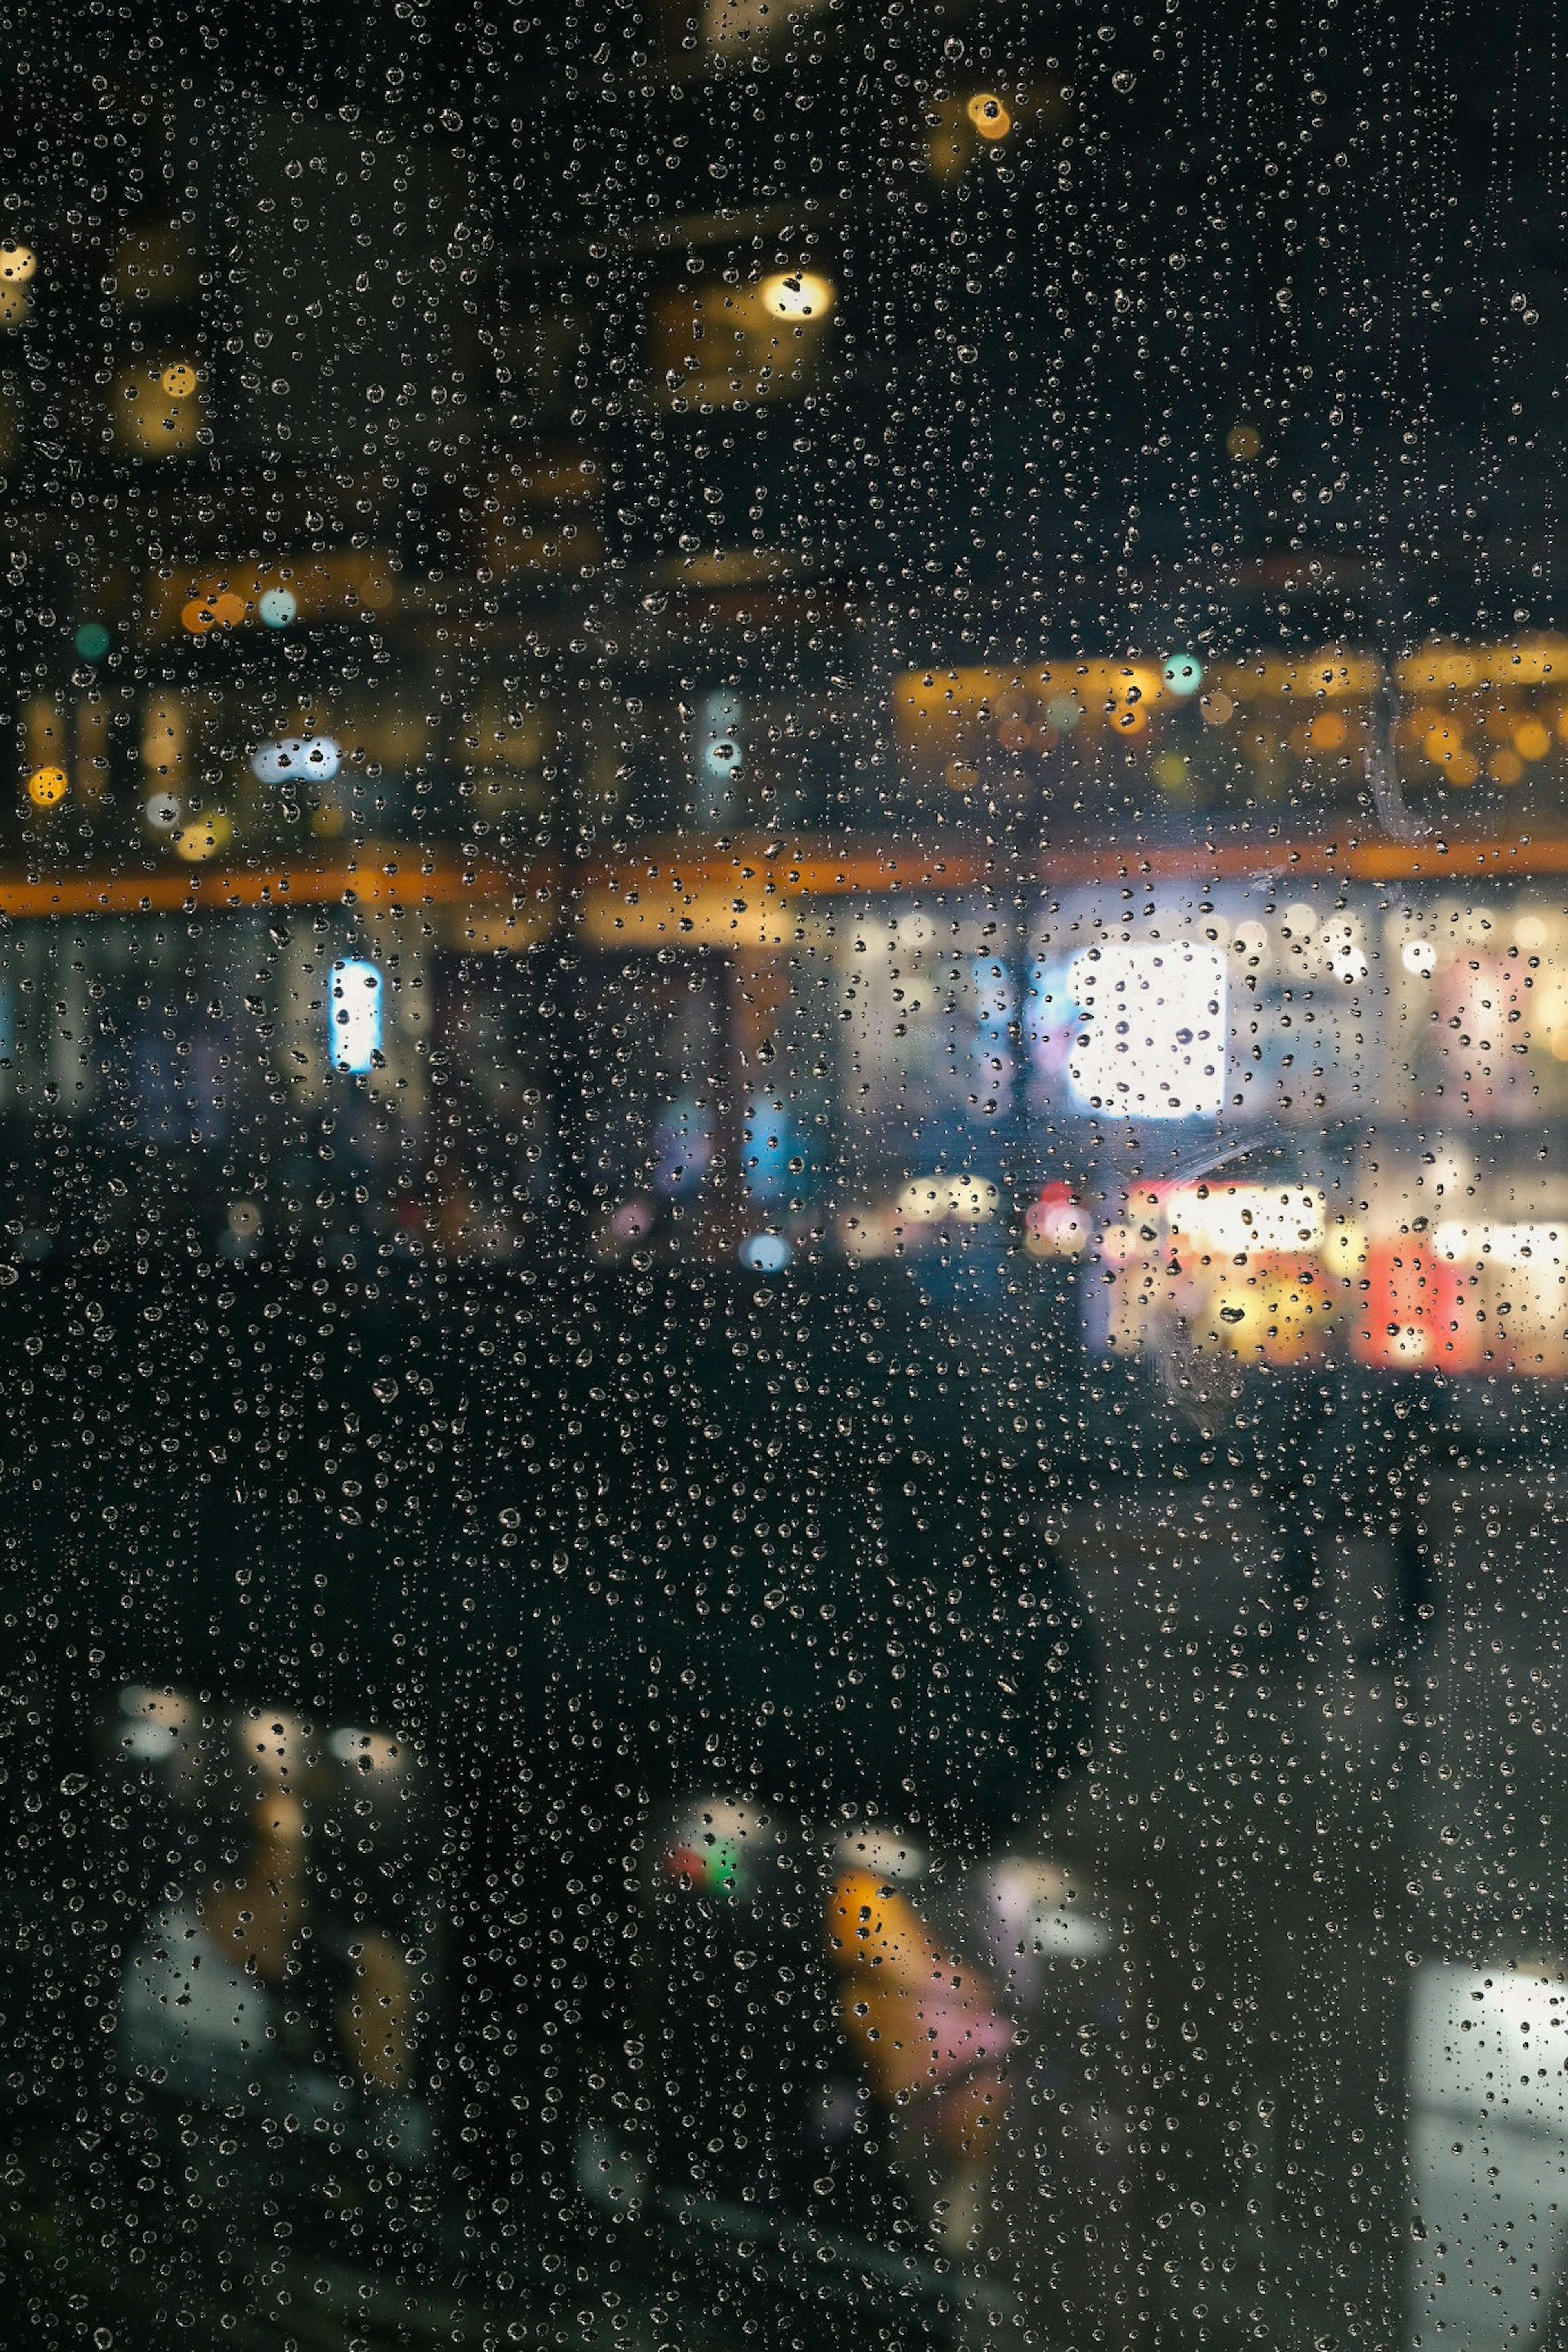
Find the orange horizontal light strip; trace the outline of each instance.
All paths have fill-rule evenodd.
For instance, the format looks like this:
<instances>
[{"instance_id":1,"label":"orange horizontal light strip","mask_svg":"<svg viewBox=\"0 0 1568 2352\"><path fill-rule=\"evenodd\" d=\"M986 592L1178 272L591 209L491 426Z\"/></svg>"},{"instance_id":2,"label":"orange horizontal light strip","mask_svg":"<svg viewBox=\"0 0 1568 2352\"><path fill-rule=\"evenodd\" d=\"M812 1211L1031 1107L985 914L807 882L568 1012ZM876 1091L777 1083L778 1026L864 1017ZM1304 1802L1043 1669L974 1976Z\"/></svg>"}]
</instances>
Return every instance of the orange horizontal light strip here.
<instances>
[{"instance_id":1,"label":"orange horizontal light strip","mask_svg":"<svg viewBox=\"0 0 1568 2352\"><path fill-rule=\"evenodd\" d=\"M497 869L463 866L451 862L426 865L416 853L399 858L392 853L378 861L344 859L309 867L181 870L174 869L145 875L89 873L45 877L0 873L0 916L20 919L134 915L203 910L220 912L246 908L349 905L374 909L510 899L516 884Z\"/></svg>"},{"instance_id":2,"label":"orange horizontal light strip","mask_svg":"<svg viewBox=\"0 0 1568 2352\"><path fill-rule=\"evenodd\" d=\"M671 935L647 920L647 910L696 902L710 913L716 899L784 905L796 900L1116 881L1223 881L1270 875L1334 875L1363 881L1520 878L1568 875L1568 835L1503 842L1455 839L1415 843L1279 841L1049 851L1023 855L865 842L837 855L826 845L652 843L636 858L475 865L391 845L309 865L31 876L0 869L0 916L18 919L342 905L372 909L445 906L533 909L529 936L540 936L539 908L582 908L590 935L629 945L663 944ZM688 944L722 944L710 920ZM744 924L736 944L758 944Z\"/></svg>"}]
</instances>

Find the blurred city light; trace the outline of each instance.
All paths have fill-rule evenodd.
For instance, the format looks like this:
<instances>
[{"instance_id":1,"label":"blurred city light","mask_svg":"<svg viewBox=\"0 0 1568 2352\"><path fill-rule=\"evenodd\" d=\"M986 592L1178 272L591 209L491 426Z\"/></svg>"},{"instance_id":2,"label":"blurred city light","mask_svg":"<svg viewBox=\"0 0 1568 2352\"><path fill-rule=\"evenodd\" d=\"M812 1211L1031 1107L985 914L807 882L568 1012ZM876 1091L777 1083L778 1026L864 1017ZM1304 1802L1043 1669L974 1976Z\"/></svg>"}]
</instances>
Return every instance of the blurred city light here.
<instances>
[{"instance_id":1,"label":"blurred city light","mask_svg":"<svg viewBox=\"0 0 1568 2352\"><path fill-rule=\"evenodd\" d=\"M347 1074L366 1075L375 1067L383 1046L383 977L376 964L363 959L351 958L335 961L331 967L328 1014L329 1054L333 1068Z\"/></svg>"},{"instance_id":2,"label":"blurred city light","mask_svg":"<svg viewBox=\"0 0 1568 2352\"><path fill-rule=\"evenodd\" d=\"M992 92L980 92L967 101L966 113L969 121L982 140L994 142L1005 137L1012 126L1012 118L1004 101Z\"/></svg>"},{"instance_id":3,"label":"blurred city light","mask_svg":"<svg viewBox=\"0 0 1568 2352\"><path fill-rule=\"evenodd\" d=\"M44 810L53 809L65 798L69 790L69 779L66 770L57 765L49 764L37 768L27 776L26 788L27 796L37 809Z\"/></svg>"},{"instance_id":4,"label":"blurred city light","mask_svg":"<svg viewBox=\"0 0 1568 2352\"><path fill-rule=\"evenodd\" d=\"M1074 1100L1081 1109L1103 1111L1130 1118L1177 1119L1216 1115L1225 1097L1226 984L1226 959L1218 950L1180 942L1166 946L1110 942L1075 956L1068 971L1068 988L1081 1014L1081 1026L1068 1055L1068 1070Z\"/></svg>"},{"instance_id":5,"label":"blurred city light","mask_svg":"<svg viewBox=\"0 0 1568 2352\"><path fill-rule=\"evenodd\" d=\"M762 280L758 291L764 307L774 318L799 320L825 318L833 307L836 297L833 282L819 273L805 268L795 271L776 273Z\"/></svg>"},{"instance_id":6,"label":"blurred city light","mask_svg":"<svg viewBox=\"0 0 1568 2352\"><path fill-rule=\"evenodd\" d=\"M765 1232L746 1235L739 1245L739 1261L751 1271L762 1273L778 1273L789 1265L792 1255L791 1245L784 1236Z\"/></svg>"}]
</instances>

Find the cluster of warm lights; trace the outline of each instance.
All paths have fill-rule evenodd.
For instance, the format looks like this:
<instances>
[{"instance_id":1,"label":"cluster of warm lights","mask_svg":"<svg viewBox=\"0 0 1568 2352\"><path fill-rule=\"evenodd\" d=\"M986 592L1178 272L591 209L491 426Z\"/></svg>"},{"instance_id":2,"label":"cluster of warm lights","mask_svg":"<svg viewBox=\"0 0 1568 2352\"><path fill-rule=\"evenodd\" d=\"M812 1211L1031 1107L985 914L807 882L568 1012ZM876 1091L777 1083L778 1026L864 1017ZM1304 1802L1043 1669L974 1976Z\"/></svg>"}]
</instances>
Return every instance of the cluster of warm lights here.
<instances>
[{"instance_id":1,"label":"cluster of warm lights","mask_svg":"<svg viewBox=\"0 0 1568 2352\"><path fill-rule=\"evenodd\" d=\"M1193 764L1177 748L1158 740L1171 713L1189 702L1211 730L1246 719L1247 747L1342 769L1354 766L1375 727L1379 695L1392 682L1403 702L1392 734L1407 774L1463 789L1485 780L1505 790L1520 785L1541 762L1562 761L1568 739L1568 639L1543 638L1488 646L1430 646L1395 661L1391 680L1374 655L1329 646L1306 656L1268 650L1207 664L1192 651L1172 654L1161 667L1142 658L1005 668L976 667L909 673L898 685L893 709L900 739L916 761L942 773L953 791L969 793L982 782L984 748L994 741L1004 752L1049 751L1078 731L1147 742L1160 789L1182 793L1194 784Z\"/></svg>"},{"instance_id":2,"label":"cluster of warm lights","mask_svg":"<svg viewBox=\"0 0 1568 2352\"><path fill-rule=\"evenodd\" d=\"M248 609L246 598L231 591L222 591L215 593L196 596L188 600L182 609L182 625L188 633L199 635L214 629L228 629L238 625L246 620Z\"/></svg>"},{"instance_id":3,"label":"cluster of warm lights","mask_svg":"<svg viewBox=\"0 0 1568 2352\"><path fill-rule=\"evenodd\" d=\"M1337 1339L1359 1362L1385 1368L1568 1377L1568 1337L1561 1305L1568 1267L1568 1228L1554 1221L1480 1216L1415 1223L1387 1216L1367 1223L1330 1217L1321 1192L1239 1182L1224 1186L1153 1186L1134 1197L1126 1222L1107 1226L1091 1251L1109 1276L1109 1342L1117 1351L1160 1351L1180 1332L1188 1348L1264 1364L1289 1365L1317 1358Z\"/></svg>"},{"instance_id":4,"label":"cluster of warm lights","mask_svg":"<svg viewBox=\"0 0 1568 2352\"><path fill-rule=\"evenodd\" d=\"M1552 752L1557 738L1568 743L1568 703L1555 712L1556 735L1541 714L1493 705L1479 720L1483 741L1472 741L1475 716L1419 704L1403 715L1396 736L1404 747L1415 751L1450 785L1465 788L1478 782L1484 772L1497 785L1510 789L1522 781L1530 767L1545 760Z\"/></svg>"},{"instance_id":5,"label":"cluster of warm lights","mask_svg":"<svg viewBox=\"0 0 1568 2352\"><path fill-rule=\"evenodd\" d=\"M190 596L181 608L181 623L187 634L205 635L215 629L228 630L238 626L254 617L271 631L289 627L299 615L298 599L289 588L272 587L247 597L230 588L213 586Z\"/></svg>"}]
</instances>

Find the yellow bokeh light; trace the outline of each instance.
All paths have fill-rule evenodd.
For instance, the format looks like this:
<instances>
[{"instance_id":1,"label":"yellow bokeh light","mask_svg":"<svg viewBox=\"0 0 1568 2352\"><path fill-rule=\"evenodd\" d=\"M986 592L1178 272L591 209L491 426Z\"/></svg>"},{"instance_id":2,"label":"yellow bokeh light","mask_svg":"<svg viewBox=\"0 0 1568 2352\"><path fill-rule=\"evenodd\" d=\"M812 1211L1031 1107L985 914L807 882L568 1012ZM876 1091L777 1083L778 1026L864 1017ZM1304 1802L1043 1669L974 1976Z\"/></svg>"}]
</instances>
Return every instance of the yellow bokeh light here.
<instances>
[{"instance_id":1,"label":"yellow bokeh light","mask_svg":"<svg viewBox=\"0 0 1568 2352\"><path fill-rule=\"evenodd\" d=\"M1006 136L1012 126L1011 115L1001 99L991 92L980 92L970 99L966 108L967 119L980 137L988 141L997 141Z\"/></svg>"},{"instance_id":2,"label":"yellow bokeh light","mask_svg":"<svg viewBox=\"0 0 1568 2352\"><path fill-rule=\"evenodd\" d=\"M1439 719L1427 726L1422 739L1422 751L1431 762L1446 771L1449 782L1466 787L1477 780L1479 765L1460 726Z\"/></svg>"},{"instance_id":3,"label":"yellow bokeh light","mask_svg":"<svg viewBox=\"0 0 1568 2352\"><path fill-rule=\"evenodd\" d=\"M1249 463L1259 456L1262 446L1262 436L1257 425L1243 422L1234 425L1227 433L1226 442L1226 453L1235 460Z\"/></svg>"},{"instance_id":4,"label":"yellow bokeh light","mask_svg":"<svg viewBox=\"0 0 1568 2352\"><path fill-rule=\"evenodd\" d=\"M832 281L816 271L801 270L776 273L763 279L757 291L764 309L774 317L800 321L824 319L833 308L836 291Z\"/></svg>"},{"instance_id":5,"label":"yellow bokeh light","mask_svg":"<svg viewBox=\"0 0 1568 2352\"><path fill-rule=\"evenodd\" d=\"M1512 730L1512 747L1523 759L1533 761L1544 758L1551 750L1552 740L1550 730L1539 719L1531 718L1523 720Z\"/></svg>"},{"instance_id":6,"label":"yellow bokeh light","mask_svg":"<svg viewBox=\"0 0 1568 2352\"><path fill-rule=\"evenodd\" d=\"M37 266L37 256L31 248L19 241L7 238L0 241L0 282L16 285L26 284L35 276Z\"/></svg>"},{"instance_id":7,"label":"yellow bokeh light","mask_svg":"<svg viewBox=\"0 0 1568 2352\"><path fill-rule=\"evenodd\" d=\"M233 827L230 819L223 812L214 812L208 815L182 824L173 835L173 846L179 856L187 863L204 862L223 848L232 837Z\"/></svg>"},{"instance_id":8,"label":"yellow bokeh light","mask_svg":"<svg viewBox=\"0 0 1568 2352\"><path fill-rule=\"evenodd\" d=\"M1514 751L1505 748L1495 752L1490 761L1489 772L1493 781L1502 787L1511 787L1521 781L1524 773L1524 763Z\"/></svg>"},{"instance_id":9,"label":"yellow bokeh light","mask_svg":"<svg viewBox=\"0 0 1568 2352\"><path fill-rule=\"evenodd\" d=\"M51 809L65 798L69 789L68 776L64 769L54 765L46 765L34 770L27 778L26 788L28 799L39 809Z\"/></svg>"},{"instance_id":10,"label":"yellow bokeh light","mask_svg":"<svg viewBox=\"0 0 1568 2352\"><path fill-rule=\"evenodd\" d=\"M1344 719L1336 713L1323 712L1313 718L1307 731L1307 739L1312 750L1319 752L1331 752L1342 748L1347 740L1348 730Z\"/></svg>"},{"instance_id":11,"label":"yellow bokeh light","mask_svg":"<svg viewBox=\"0 0 1568 2352\"><path fill-rule=\"evenodd\" d=\"M162 370L159 379L161 389L173 400L183 401L194 395L198 388L198 374L195 367L184 361L170 363Z\"/></svg>"}]
</instances>

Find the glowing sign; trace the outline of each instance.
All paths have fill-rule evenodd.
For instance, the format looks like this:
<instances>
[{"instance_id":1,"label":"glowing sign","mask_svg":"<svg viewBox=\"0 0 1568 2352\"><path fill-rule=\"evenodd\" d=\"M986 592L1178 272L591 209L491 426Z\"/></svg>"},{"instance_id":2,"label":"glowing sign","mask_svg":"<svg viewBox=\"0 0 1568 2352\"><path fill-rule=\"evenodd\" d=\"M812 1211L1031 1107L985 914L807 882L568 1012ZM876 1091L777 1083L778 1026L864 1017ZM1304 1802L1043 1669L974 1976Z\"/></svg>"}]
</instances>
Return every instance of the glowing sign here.
<instances>
[{"instance_id":1,"label":"glowing sign","mask_svg":"<svg viewBox=\"0 0 1568 2352\"><path fill-rule=\"evenodd\" d=\"M1176 1119L1215 1115L1223 1108L1226 1068L1226 976L1225 957L1217 946L1109 942L1074 956L1068 971L1068 990L1081 1015L1066 1060L1069 1087L1077 1107L1133 1119Z\"/></svg>"},{"instance_id":2,"label":"glowing sign","mask_svg":"<svg viewBox=\"0 0 1568 2352\"><path fill-rule=\"evenodd\" d=\"M331 965L328 1008L329 1054L333 1068L349 1074L364 1075L372 1071L381 1055L383 1034L383 977L375 965L362 959L342 959Z\"/></svg>"}]
</instances>

